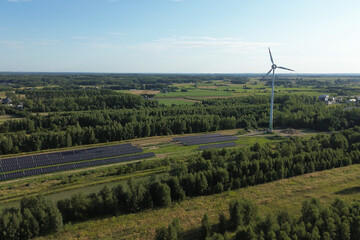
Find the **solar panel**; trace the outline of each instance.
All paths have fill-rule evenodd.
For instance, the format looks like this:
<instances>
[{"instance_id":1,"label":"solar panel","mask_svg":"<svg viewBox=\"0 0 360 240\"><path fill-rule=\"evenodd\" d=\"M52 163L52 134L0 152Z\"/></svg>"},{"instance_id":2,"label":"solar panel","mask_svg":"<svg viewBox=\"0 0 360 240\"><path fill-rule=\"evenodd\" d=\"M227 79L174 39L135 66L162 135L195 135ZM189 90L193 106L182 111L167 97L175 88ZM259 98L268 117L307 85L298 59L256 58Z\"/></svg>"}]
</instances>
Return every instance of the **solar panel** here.
<instances>
[{"instance_id":1,"label":"solar panel","mask_svg":"<svg viewBox=\"0 0 360 240\"><path fill-rule=\"evenodd\" d=\"M12 164L17 163L17 158L10 158L6 159L2 159L2 164Z\"/></svg>"},{"instance_id":2,"label":"solar panel","mask_svg":"<svg viewBox=\"0 0 360 240\"><path fill-rule=\"evenodd\" d=\"M53 166L35 169L30 169L22 171L0 174L0 180L5 180L17 178L25 176L30 176L55 172L69 170L77 168L82 168L92 166L96 166L114 163L124 162L141 159L146 158L154 157L156 155L153 153L142 153L144 154L140 154L129 156L124 156L106 159L97 160L86 162L80 162L72 164L66 164L58 166Z\"/></svg>"},{"instance_id":3,"label":"solar panel","mask_svg":"<svg viewBox=\"0 0 360 240\"><path fill-rule=\"evenodd\" d=\"M60 165L59 167L59 171L70 170L75 168L74 165L75 164L63 164L65 165Z\"/></svg>"},{"instance_id":4,"label":"solar panel","mask_svg":"<svg viewBox=\"0 0 360 240\"><path fill-rule=\"evenodd\" d=\"M48 167L42 168L43 173L50 173L59 171L58 166L52 166Z\"/></svg>"},{"instance_id":5,"label":"solar panel","mask_svg":"<svg viewBox=\"0 0 360 240\"><path fill-rule=\"evenodd\" d=\"M14 172L8 173L5 174L7 180L12 179L23 177L24 175L22 171L18 172Z\"/></svg>"},{"instance_id":6,"label":"solar panel","mask_svg":"<svg viewBox=\"0 0 360 240\"><path fill-rule=\"evenodd\" d=\"M123 156L125 157L121 157L117 158L118 163L119 162L123 162L130 161L133 159L129 156Z\"/></svg>"},{"instance_id":7,"label":"solar panel","mask_svg":"<svg viewBox=\"0 0 360 240\"><path fill-rule=\"evenodd\" d=\"M192 140L182 141L182 144L187 145L194 145L210 143L220 142L231 141L237 140L237 137L233 136L217 136L219 137L214 137L202 139L198 139Z\"/></svg>"},{"instance_id":8,"label":"solar panel","mask_svg":"<svg viewBox=\"0 0 360 240\"><path fill-rule=\"evenodd\" d=\"M28 163L26 163L19 165L19 169L34 168L36 167L36 164L32 162Z\"/></svg>"},{"instance_id":9,"label":"solar panel","mask_svg":"<svg viewBox=\"0 0 360 240\"><path fill-rule=\"evenodd\" d=\"M156 153L151 152L147 153L145 153L143 154L143 158L148 158L157 156L154 154Z\"/></svg>"},{"instance_id":10,"label":"solar panel","mask_svg":"<svg viewBox=\"0 0 360 240\"><path fill-rule=\"evenodd\" d=\"M19 169L19 166L17 165L7 165L3 167L5 173L6 172L17 170Z\"/></svg>"},{"instance_id":11,"label":"solar panel","mask_svg":"<svg viewBox=\"0 0 360 240\"><path fill-rule=\"evenodd\" d=\"M214 137L219 136L223 136L219 133L215 133L211 134L206 134L193 136L181 137L173 138L174 141L184 141L192 139L194 140L199 139Z\"/></svg>"},{"instance_id":12,"label":"solar panel","mask_svg":"<svg viewBox=\"0 0 360 240\"><path fill-rule=\"evenodd\" d=\"M24 175L28 176L65 170L82 167L94 166L125 161L130 161L133 159L142 158L141 154L135 157L124 156L120 158L114 156L119 156L144 152L141 148L134 146L130 143L122 144L110 146L85 149L74 150L44 154L31 155L14 158L0 159L0 173L25 169L25 172L20 171L15 175L11 173L3 175L3 179L12 178L15 176L20 177ZM98 159L96 158L111 158L105 160L86 161L89 160ZM43 167L36 169L28 169L31 168L35 168L37 167ZM75 163L73 164L65 164L67 163ZM60 165L58 166L51 166L53 165Z\"/></svg>"},{"instance_id":13,"label":"solar panel","mask_svg":"<svg viewBox=\"0 0 360 240\"><path fill-rule=\"evenodd\" d=\"M74 151L70 150L72 151L68 151L62 152L61 153L62 156L69 155L73 155L74 153Z\"/></svg>"},{"instance_id":14,"label":"solar panel","mask_svg":"<svg viewBox=\"0 0 360 240\"><path fill-rule=\"evenodd\" d=\"M19 163L22 162L32 162L33 161L33 157L31 156L25 156L23 157L18 157L17 159Z\"/></svg>"},{"instance_id":15,"label":"solar panel","mask_svg":"<svg viewBox=\"0 0 360 240\"><path fill-rule=\"evenodd\" d=\"M48 159L48 158L47 154L43 154L39 155L34 155L33 157L34 161L39 161Z\"/></svg>"},{"instance_id":16,"label":"solar panel","mask_svg":"<svg viewBox=\"0 0 360 240\"><path fill-rule=\"evenodd\" d=\"M42 174L42 170L43 169L40 168L36 169L24 170L24 175L26 176L30 176Z\"/></svg>"},{"instance_id":17,"label":"solar panel","mask_svg":"<svg viewBox=\"0 0 360 240\"><path fill-rule=\"evenodd\" d=\"M90 166L97 166L105 164L104 160L94 160L96 161L91 161L89 162Z\"/></svg>"}]
</instances>

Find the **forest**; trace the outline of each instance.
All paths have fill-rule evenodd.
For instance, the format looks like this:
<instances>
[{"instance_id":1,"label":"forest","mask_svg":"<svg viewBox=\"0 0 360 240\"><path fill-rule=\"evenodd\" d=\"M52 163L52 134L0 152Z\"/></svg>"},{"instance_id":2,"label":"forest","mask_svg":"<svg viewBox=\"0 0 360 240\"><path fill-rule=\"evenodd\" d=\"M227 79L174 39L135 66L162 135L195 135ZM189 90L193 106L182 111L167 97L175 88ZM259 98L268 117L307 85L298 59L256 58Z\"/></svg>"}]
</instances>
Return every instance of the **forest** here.
<instances>
[{"instance_id":1,"label":"forest","mask_svg":"<svg viewBox=\"0 0 360 240\"><path fill-rule=\"evenodd\" d=\"M64 92L58 91L47 91L40 93L31 93L31 99L24 101L24 108L28 114L21 112L25 117L20 120L9 120L0 124L0 154L6 154L82 145L131 139L143 137L190 133L196 133L238 128L253 129L266 128L268 124L268 96L258 96L236 97L225 99L214 99L204 100L201 104L172 106L168 107L151 100L145 100L139 96L120 93L103 95L100 91L90 90L86 95L76 94L72 90L69 95L74 95L78 97L65 97ZM303 128L321 131L337 131L360 125L360 110L356 108L347 110L340 106L329 108L314 97L301 95L284 95L276 98L275 105L274 124L276 128ZM29 113L42 108L51 108L51 113L46 115ZM68 112L56 112L70 108L75 110ZM57 94L62 96L57 99ZM47 101L50 105L44 105Z\"/></svg>"}]
</instances>

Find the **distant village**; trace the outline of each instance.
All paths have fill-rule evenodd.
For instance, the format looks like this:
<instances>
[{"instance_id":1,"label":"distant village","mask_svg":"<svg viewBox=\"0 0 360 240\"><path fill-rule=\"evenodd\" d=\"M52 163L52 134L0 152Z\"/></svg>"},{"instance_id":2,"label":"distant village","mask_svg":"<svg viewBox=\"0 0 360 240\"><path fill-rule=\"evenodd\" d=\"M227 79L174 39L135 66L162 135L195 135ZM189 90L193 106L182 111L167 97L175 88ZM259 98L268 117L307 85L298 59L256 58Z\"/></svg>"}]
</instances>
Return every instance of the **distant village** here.
<instances>
[{"instance_id":1,"label":"distant village","mask_svg":"<svg viewBox=\"0 0 360 240\"><path fill-rule=\"evenodd\" d=\"M357 103L355 102L360 101L360 97L351 96L349 99L347 96L345 100L345 97L340 96L335 98L336 97L331 97L328 95L321 95L317 98L319 98L319 101L323 102L328 105L334 104L337 103Z\"/></svg>"}]
</instances>

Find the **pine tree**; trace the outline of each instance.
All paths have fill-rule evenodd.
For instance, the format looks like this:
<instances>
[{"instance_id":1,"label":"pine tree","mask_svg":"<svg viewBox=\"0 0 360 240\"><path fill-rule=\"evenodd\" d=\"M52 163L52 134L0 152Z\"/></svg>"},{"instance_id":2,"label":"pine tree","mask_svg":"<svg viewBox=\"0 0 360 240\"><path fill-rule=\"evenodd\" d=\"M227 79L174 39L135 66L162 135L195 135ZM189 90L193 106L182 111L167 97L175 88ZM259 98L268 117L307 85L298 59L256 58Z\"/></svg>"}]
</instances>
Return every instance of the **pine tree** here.
<instances>
[{"instance_id":1,"label":"pine tree","mask_svg":"<svg viewBox=\"0 0 360 240\"><path fill-rule=\"evenodd\" d=\"M243 224L242 218L244 217L241 214L241 209L240 202L237 200L234 201L232 201L229 206L230 217L229 221L229 225L232 230L234 230L239 226Z\"/></svg>"},{"instance_id":2,"label":"pine tree","mask_svg":"<svg viewBox=\"0 0 360 240\"><path fill-rule=\"evenodd\" d=\"M204 215L201 222L201 239L206 239L206 237L210 235L211 229L211 227L208 215L206 214L204 214Z\"/></svg>"}]
</instances>

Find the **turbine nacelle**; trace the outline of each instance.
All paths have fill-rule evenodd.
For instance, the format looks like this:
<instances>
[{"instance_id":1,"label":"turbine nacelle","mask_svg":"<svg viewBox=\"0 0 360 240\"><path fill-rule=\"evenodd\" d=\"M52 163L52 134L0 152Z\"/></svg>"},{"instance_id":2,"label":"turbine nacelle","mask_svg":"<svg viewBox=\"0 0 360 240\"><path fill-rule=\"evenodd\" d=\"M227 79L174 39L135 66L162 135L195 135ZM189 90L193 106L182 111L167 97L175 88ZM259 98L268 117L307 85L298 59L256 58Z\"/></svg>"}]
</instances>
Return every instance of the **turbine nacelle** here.
<instances>
[{"instance_id":1,"label":"turbine nacelle","mask_svg":"<svg viewBox=\"0 0 360 240\"><path fill-rule=\"evenodd\" d=\"M269 47L269 51L270 59L272 64L271 68L264 76L264 77L271 73L273 70L275 73L275 69L281 69L291 71L295 71L293 70L285 67L279 66L277 66L274 62L270 48Z\"/></svg>"}]
</instances>

